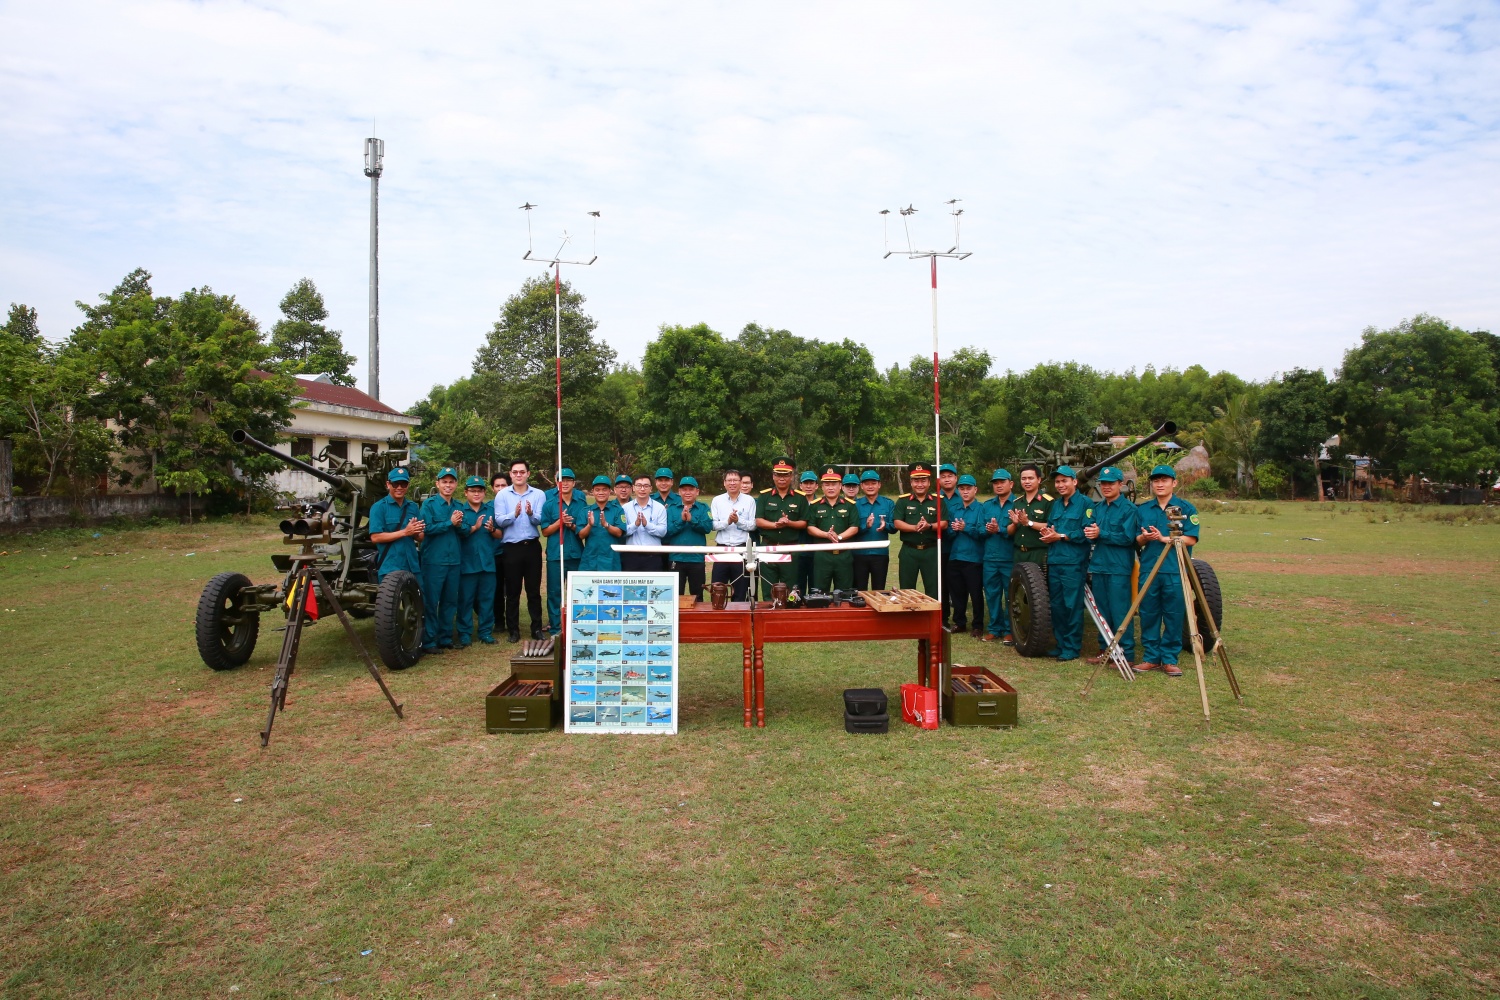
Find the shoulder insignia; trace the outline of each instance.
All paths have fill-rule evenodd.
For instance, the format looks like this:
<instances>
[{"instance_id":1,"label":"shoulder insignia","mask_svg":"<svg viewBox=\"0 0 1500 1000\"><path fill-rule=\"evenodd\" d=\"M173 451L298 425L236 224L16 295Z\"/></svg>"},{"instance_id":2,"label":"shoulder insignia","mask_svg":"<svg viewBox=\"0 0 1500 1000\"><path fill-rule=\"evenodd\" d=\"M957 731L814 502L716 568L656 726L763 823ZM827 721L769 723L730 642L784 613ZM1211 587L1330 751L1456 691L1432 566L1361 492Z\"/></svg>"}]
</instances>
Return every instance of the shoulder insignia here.
<instances>
[{"instance_id":1,"label":"shoulder insignia","mask_svg":"<svg viewBox=\"0 0 1500 1000\"><path fill-rule=\"evenodd\" d=\"M1040 498L1047 500L1053 500L1054 498L1050 494L1042 493Z\"/></svg>"},{"instance_id":2,"label":"shoulder insignia","mask_svg":"<svg viewBox=\"0 0 1500 1000\"><path fill-rule=\"evenodd\" d=\"M898 499L907 499L913 496L909 493L903 493L898 496Z\"/></svg>"},{"instance_id":3,"label":"shoulder insignia","mask_svg":"<svg viewBox=\"0 0 1500 1000\"><path fill-rule=\"evenodd\" d=\"M1093 517L1093 508L1086 508L1085 516L1089 517Z\"/></svg>"},{"instance_id":4,"label":"shoulder insignia","mask_svg":"<svg viewBox=\"0 0 1500 1000\"><path fill-rule=\"evenodd\" d=\"M766 494L772 492L773 487L768 487L758 492L761 494Z\"/></svg>"},{"instance_id":5,"label":"shoulder insignia","mask_svg":"<svg viewBox=\"0 0 1500 1000\"><path fill-rule=\"evenodd\" d=\"M1199 516L1196 514L1192 514L1189 519L1192 524L1196 525L1200 524Z\"/></svg>"}]
</instances>

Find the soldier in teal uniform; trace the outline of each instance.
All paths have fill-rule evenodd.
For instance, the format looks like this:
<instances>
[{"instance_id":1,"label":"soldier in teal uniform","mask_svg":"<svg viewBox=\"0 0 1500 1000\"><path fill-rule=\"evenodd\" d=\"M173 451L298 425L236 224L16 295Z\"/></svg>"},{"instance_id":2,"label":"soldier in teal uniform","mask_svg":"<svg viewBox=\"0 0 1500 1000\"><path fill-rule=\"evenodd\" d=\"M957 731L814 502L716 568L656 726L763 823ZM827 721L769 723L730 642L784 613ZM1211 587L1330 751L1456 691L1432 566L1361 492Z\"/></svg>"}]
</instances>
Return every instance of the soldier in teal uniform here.
<instances>
[{"instance_id":1,"label":"soldier in teal uniform","mask_svg":"<svg viewBox=\"0 0 1500 1000\"><path fill-rule=\"evenodd\" d=\"M949 626L954 586L952 577L951 558L955 539L949 537L949 531L945 526L938 547L939 570L942 581L943 606L942 611L944 627ZM937 494L948 516L960 503L957 488L958 474L955 465L944 463L937 469Z\"/></svg>"},{"instance_id":2,"label":"soldier in teal uniform","mask_svg":"<svg viewBox=\"0 0 1500 1000\"><path fill-rule=\"evenodd\" d=\"M683 476L679 484L680 501L676 508L668 508L668 531L662 542L669 546L701 546L706 544L708 535L713 531L713 523L709 505L699 502L700 488L694 476ZM679 593L691 595L701 600L705 582L705 562L703 553L669 553L669 568L679 575Z\"/></svg>"},{"instance_id":3,"label":"soldier in teal uniform","mask_svg":"<svg viewBox=\"0 0 1500 1000\"><path fill-rule=\"evenodd\" d=\"M850 540L858 533L857 512L854 504L844 499L841 494L841 475L830 465L821 476L822 496L807 508L808 532L814 544L827 544ZM853 587L853 552L847 550L842 552L820 551L813 553L815 560L812 581L813 588L826 591L847 590Z\"/></svg>"},{"instance_id":4,"label":"soldier in teal uniform","mask_svg":"<svg viewBox=\"0 0 1500 1000\"><path fill-rule=\"evenodd\" d=\"M547 607L549 635L557 636L561 630L562 598L566 576L580 568L584 544L579 535L579 529L586 519L586 503L575 489L575 475L569 467L559 471L556 493L547 499L542 508L540 533L546 540Z\"/></svg>"},{"instance_id":5,"label":"soldier in teal uniform","mask_svg":"<svg viewBox=\"0 0 1500 1000\"><path fill-rule=\"evenodd\" d=\"M629 543L624 536L627 521L624 509L626 504L633 500L633 479L630 475L622 473L615 476L613 487L613 519L610 523L621 528L619 536L611 532L611 545L623 545ZM615 552L615 569L620 570L620 553Z\"/></svg>"},{"instance_id":6,"label":"soldier in teal uniform","mask_svg":"<svg viewBox=\"0 0 1500 1000\"><path fill-rule=\"evenodd\" d=\"M1118 631L1132 603L1131 579L1136 563L1136 537L1139 532L1137 508L1120 494L1124 477L1120 469L1110 466L1101 470L1096 480L1103 500L1093 506L1095 525L1085 528L1085 534L1094 542L1089 562L1089 585L1100 614L1112 630ZM1134 660L1133 625L1120 639L1120 649L1127 660ZM1090 662L1103 663L1105 658L1102 652Z\"/></svg>"},{"instance_id":7,"label":"soldier in teal uniform","mask_svg":"<svg viewBox=\"0 0 1500 1000\"><path fill-rule=\"evenodd\" d=\"M368 515L368 525L371 541L376 544L378 564L377 579L382 579L391 572L402 570L412 573L421 584L421 567L417 545L425 530L420 505L407 499L410 477L407 469L397 467L386 476L387 497L380 499L371 505Z\"/></svg>"},{"instance_id":8,"label":"soldier in teal uniform","mask_svg":"<svg viewBox=\"0 0 1500 1000\"><path fill-rule=\"evenodd\" d=\"M793 558L796 569L796 586L802 593L806 593L814 587L813 580L816 554L811 552L797 553ZM812 470L806 470L799 476L799 491L804 495L809 506L818 501L821 496L818 473ZM803 532L802 542L811 543L818 540L812 535L810 522L809 528Z\"/></svg>"},{"instance_id":9,"label":"soldier in teal uniform","mask_svg":"<svg viewBox=\"0 0 1500 1000\"><path fill-rule=\"evenodd\" d=\"M1185 622L1185 608L1180 576L1170 553L1141 600L1140 613L1144 662L1136 669L1149 670L1160 668L1170 677L1181 677L1181 670L1176 666ZM1140 559L1143 585L1145 575L1155 563L1171 533L1165 508L1176 505L1184 515L1183 532L1189 547L1197 543L1200 530L1198 511L1192 503L1175 495L1176 475L1171 466L1160 464L1153 468L1150 475L1151 497L1136 506L1139 528L1136 541L1141 548Z\"/></svg>"},{"instance_id":10,"label":"soldier in teal uniform","mask_svg":"<svg viewBox=\"0 0 1500 1000\"><path fill-rule=\"evenodd\" d=\"M856 501L856 510L860 531L854 540L863 542L876 541L888 541L894 531L894 501L880 494L881 478L879 472L871 468L859 476L861 495ZM854 588L858 590L884 590L887 586L889 563L889 549L857 550L854 556Z\"/></svg>"},{"instance_id":11,"label":"soldier in teal uniform","mask_svg":"<svg viewBox=\"0 0 1500 1000\"><path fill-rule=\"evenodd\" d=\"M667 518L669 530L674 521L680 519L680 509L683 504L683 499L679 493L674 491L675 477L673 470L667 467L661 467L656 470L654 479L655 491L653 497L667 509ZM671 553L662 553L661 558L661 571L670 571L672 559Z\"/></svg>"},{"instance_id":12,"label":"soldier in teal uniform","mask_svg":"<svg viewBox=\"0 0 1500 1000\"><path fill-rule=\"evenodd\" d=\"M438 472L436 493L426 498L421 508L425 528L421 556L425 618L423 649L429 653L452 649L453 626L458 604L462 547L458 526L464 521L463 504L454 497L457 487L457 471L446 466Z\"/></svg>"},{"instance_id":13,"label":"soldier in teal uniform","mask_svg":"<svg viewBox=\"0 0 1500 1000\"><path fill-rule=\"evenodd\" d=\"M460 649L469 646L477 628L479 642L493 645L495 575L493 507L485 503L486 486L483 477L471 476L465 482L465 497L467 502L463 510L463 520L458 529L462 545L457 623L457 644Z\"/></svg>"},{"instance_id":14,"label":"soldier in teal uniform","mask_svg":"<svg viewBox=\"0 0 1500 1000\"><path fill-rule=\"evenodd\" d=\"M1091 501L1078 492L1076 474L1070 466L1063 465L1054 474L1055 498L1045 526L1040 533L1041 540L1049 546L1047 561L1048 584L1055 649L1046 654L1065 662L1077 659L1081 652L1082 637L1083 593L1091 541L1084 531L1093 521Z\"/></svg>"},{"instance_id":15,"label":"soldier in teal uniform","mask_svg":"<svg viewBox=\"0 0 1500 1000\"><path fill-rule=\"evenodd\" d=\"M1014 502L1012 494L1013 480L1007 469L994 470L991 480L993 496L984 502L981 518L986 536L982 566L985 595L989 605L989 628L980 640L988 642L999 641L1006 645L1014 645L1008 610L1008 592L1014 560L1014 546L1008 529Z\"/></svg>"},{"instance_id":16,"label":"soldier in teal uniform","mask_svg":"<svg viewBox=\"0 0 1500 1000\"><path fill-rule=\"evenodd\" d=\"M617 501L612 497L610 477L599 475L592 482L593 503L586 508L578 532L584 547L578 569L585 572L616 572L620 570L619 558L612 545L613 540L624 535L624 529L620 524L621 512Z\"/></svg>"},{"instance_id":17,"label":"soldier in teal uniform","mask_svg":"<svg viewBox=\"0 0 1500 1000\"><path fill-rule=\"evenodd\" d=\"M973 614L972 635L977 638L984 634L985 623L982 565L985 546L985 532L983 520L984 504L977 499L977 483L972 475L964 474L956 479L957 499L951 505L949 515L952 528L948 535L951 545L947 579L952 587L950 601L955 635L969 630L968 608L972 604Z\"/></svg>"}]
</instances>

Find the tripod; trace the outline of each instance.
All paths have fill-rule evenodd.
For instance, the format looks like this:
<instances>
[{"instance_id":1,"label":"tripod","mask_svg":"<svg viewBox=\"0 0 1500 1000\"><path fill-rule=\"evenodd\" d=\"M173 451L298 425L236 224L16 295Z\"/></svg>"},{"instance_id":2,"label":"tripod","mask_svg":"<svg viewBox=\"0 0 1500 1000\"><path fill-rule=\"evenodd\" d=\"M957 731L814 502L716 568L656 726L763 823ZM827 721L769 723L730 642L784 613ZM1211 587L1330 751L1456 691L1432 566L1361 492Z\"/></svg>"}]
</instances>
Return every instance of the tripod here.
<instances>
[{"instance_id":1,"label":"tripod","mask_svg":"<svg viewBox=\"0 0 1500 1000\"><path fill-rule=\"evenodd\" d=\"M1141 585L1121 626L1105 651L1107 661L1118 651L1120 637L1126 634L1147 592L1162 567L1169 552L1175 553L1203 712L1205 723L1210 720L1210 712L1204 670L1204 647L1197 610L1198 601L1206 610L1209 605L1196 569L1193 565L1182 527L1185 517L1176 505L1165 508L1171 533L1150 572ZM1213 642L1212 649L1223 668L1231 690L1237 702L1243 702L1241 691L1231 665L1225 645L1211 614L1205 613L1203 618ZM1096 667L1082 693L1085 697L1089 694L1103 663Z\"/></svg>"},{"instance_id":2,"label":"tripod","mask_svg":"<svg viewBox=\"0 0 1500 1000\"><path fill-rule=\"evenodd\" d=\"M271 702L265 725L260 734L263 748L268 745L276 714L285 711L290 678L294 670L306 617L307 594L315 581L321 594L332 606L351 641L398 717L403 718L402 706L396 702L352 625L329 583L314 563L319 558L311 551L313 538L305 537L301 540L303 551L291 557L294 568L288 592L293 600L274 679L271 688Z\"/></svg>"}]
</instances>

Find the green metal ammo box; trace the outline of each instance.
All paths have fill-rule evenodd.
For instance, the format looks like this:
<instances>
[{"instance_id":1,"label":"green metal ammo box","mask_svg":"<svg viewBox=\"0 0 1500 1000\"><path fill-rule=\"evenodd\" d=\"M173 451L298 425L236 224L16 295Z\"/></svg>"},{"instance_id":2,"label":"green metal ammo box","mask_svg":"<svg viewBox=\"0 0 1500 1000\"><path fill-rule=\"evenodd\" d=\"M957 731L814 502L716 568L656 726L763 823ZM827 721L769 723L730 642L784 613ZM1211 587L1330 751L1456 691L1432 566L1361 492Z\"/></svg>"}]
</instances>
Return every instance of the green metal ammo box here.
<instances>
[{"instance_id":1,"label":"green metal ammo box","mask_svg":"<svg viewBox=\"0 0 1500 1000\"><path fill-rule=\"evenodd\" d=\"M541 640L529 640L522 645L521 652L511 658L512 678L522 680L549 680L553 682L552 697L559 707L559 715L562 698L562 644L560 637Z\"/></svg>"},{"instance_id":2,"label":"green metal ammo box","mask_svg":"<svg viewBox=\"0 0 1500 1000\"><path fill-rule=\"evenodd\" d=\"M560 703L556 694L558 685L549 678L538 681L530 680L513 675L490 692L485 698L486 726L488 733L509 732L546 732L554 726L559 716ZM540 692L529 694L518 693L522 685L545 685Z\"/></svg>"},{"instance_id":3,"label":"green metal ammo box","mask_svg":"<svg viewBox=\"0 0 1500 1000\"><path fill-rule=\"evenodd\" d=\"M945 718L951 725L1008 728L1016 726L1018 721L1018 696L1016 690L1005 681L985 668L955 664L944 667L945 698L943 704ZM965 690L982 685L986 690L981 691ZM969 679L967 683L955 683L955 679Z\"/></svg>"}]
</instances>

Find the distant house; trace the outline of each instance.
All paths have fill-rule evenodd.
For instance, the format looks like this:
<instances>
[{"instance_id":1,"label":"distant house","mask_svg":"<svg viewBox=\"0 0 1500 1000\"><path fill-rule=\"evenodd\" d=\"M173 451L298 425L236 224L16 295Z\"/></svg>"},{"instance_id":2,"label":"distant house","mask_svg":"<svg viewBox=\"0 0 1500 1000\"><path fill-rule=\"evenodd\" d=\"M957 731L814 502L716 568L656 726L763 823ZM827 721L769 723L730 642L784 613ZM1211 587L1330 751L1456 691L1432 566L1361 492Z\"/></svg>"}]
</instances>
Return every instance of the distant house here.
<instances>
[{"instance_id":1,"label":"distant house","mask_svg":"<svg viewBox=\"0 0 1500 1000\"><path fill-rule=\"evenodd\" d=\"M409 438L412 429L421 422L419 418L402 414L358 389L334 384L326 374L313 377L296 377L299 393L294 403L291 423L282 434L292 440L276 442L277 449L320 468L327 468L345 460L361 464L364 451L383 452L390 449L389 439L403 430ZM324 492L328 487L313 476L288 467L271 478L275 489L308 500Z\"/></svg>"}]
</instances>

